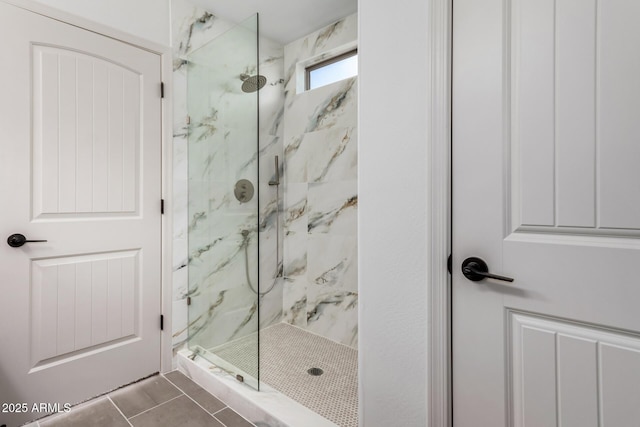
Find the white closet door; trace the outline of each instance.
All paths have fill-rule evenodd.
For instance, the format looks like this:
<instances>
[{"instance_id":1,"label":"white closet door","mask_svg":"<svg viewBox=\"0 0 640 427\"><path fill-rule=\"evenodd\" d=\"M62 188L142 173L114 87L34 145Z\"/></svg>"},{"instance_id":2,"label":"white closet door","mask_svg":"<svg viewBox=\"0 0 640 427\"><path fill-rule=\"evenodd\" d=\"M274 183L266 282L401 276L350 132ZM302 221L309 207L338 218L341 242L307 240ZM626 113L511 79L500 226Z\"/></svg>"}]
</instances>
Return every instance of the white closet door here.
<instances>
[{"instance_id":1,"label":"white closet door","mask_svg":"<svg viewBox=\"0 0 640 427\"><path fill-rule=\"evenodd\" d=\"M454 421L456 427L635 426L640 418L640 282L637 270L640 263L640 30L640 2L633 0L458 0L454 1L453 72L453 253L453 365ZM469 257L479 257L487 263L490 272L515 278L513 283L491 279L472 281L463 276L460 265Z\"/></svg>"},{"instance_id":2,"label":"white closet door","mask_svg":"<svg viewBox=\"0 0 640 427\"><path fill-rule=\"evenodd\" d=\"M3 46L3 65L0 69L0 159L0 281L3 293L0 302L0 403L28 403L28 413L0 413L0 424L14 425L44 415L48 410L32 412L34 403L76 403L160 370L161 222L161 142L160 57L140 48L0 2L0 36ZM11 247L6 239L14 233L45 242L29 242L19 247Z\"/></svg>"}]
</instances>

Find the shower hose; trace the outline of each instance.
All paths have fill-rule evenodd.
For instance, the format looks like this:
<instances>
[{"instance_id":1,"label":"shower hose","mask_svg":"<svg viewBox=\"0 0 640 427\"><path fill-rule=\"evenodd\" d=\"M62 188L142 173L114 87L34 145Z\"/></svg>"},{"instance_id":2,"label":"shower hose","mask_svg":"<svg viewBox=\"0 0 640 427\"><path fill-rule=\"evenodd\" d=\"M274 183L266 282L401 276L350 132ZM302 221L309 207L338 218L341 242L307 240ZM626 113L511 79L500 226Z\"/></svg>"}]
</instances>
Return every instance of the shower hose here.
<instances>
[{"instance_id":1,"label":"shower hose","mask_svg":"<svg viewBox=\"0 0 640 427\"><path fill-rule=\"evenodd\" d=\"M254 289L253 285L252 285L249 273L248 249L249 243L249 234L248 230L243 230L244 242L243 242L245 257L245 271L247 283L252 292L260 296L263 296L269 293L275 286L277 280L278 279L274 278L273 282L269 289L263 292L260 292Z\"/></svg>"},{"instance_id":2,"label":"shower hose","mask_svg":"<svg viewBox=\"0 0 640 427\"><path fill-rule=\"evenodd\" d=\"M280 260L279 247L280 246L279 239L280 234L279 225L280 223L279 218L280 214L279 205L280 195L279 193L280 179L279 156L274 156L275 175L274 179L269 181L269 186L276 186L276 208L275 210L276 214L275 218L276 228L276 274L273 280L273 282L269 289L264 292L260 292L253 287L249 273L248 249L249 239L249 230L242 230L242 234L244 239L243 243L245 255L245 272L248 285L252 292L260 296L263 296L269 293L275 286L277 282L277 278L279 277L279 264Z\"/></svg>"},{"instance_id":3,"label":"shower hose","mask_svg":"<svg viewBox=\"0 0 640 427\"><path fill-rule=\"evenodd\" d=\"M245 238L241 245L244 246L244 271L247 278L247 284L253 293L259 296L265 295L272 291L275 286L278 279L278 267L280 247L279 248L280 242L279 243L280 235L280 220L279 222L280 212L278 198L279 194L276 193L276 277L274 277L273 282L267 291L262 292L256 291L251 283L251 279L249 276L249 230L242 230L242 236ZM278 188L276 186L276 192L278 192Z\"/></svg>"}]
</instances>

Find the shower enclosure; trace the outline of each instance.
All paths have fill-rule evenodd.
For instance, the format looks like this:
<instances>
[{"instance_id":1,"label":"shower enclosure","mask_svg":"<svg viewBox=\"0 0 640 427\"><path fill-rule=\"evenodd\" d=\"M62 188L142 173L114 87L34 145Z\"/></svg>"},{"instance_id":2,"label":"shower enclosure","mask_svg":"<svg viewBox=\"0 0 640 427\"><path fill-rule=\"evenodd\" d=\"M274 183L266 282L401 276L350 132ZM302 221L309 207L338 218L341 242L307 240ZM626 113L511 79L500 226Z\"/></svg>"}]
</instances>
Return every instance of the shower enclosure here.
<instances>
[{"instance_id":1,"label":"shower enclosure","mask_svg":"<svg viewBox=\"0 0 640 427\"><path fill-rule=\"evenodd\" d=\"M188 351L181 352L178 363L190 375L198 377L215 392L217 386L239 392L235 405L248 405L256 399L265 404L267 424L272 425L274 416L285 425L299 425L357 427L357 219L357 77L352 77L309 91L299 90L304 65L353 48L358 37L355 14L286 44L259 33L257 14L238 25L214 15L193 10L186 14L187 29L179 47L189 52L190 45L210 41L180 60L187 70L188 160Z\"/></svg>"},{"instance_id":2,"label":"shower enclosure","mask_svg":"<svg viewBox=\"0 0 640 427\"><path fill-rule=\"evenodd\" d=\"M258 69L258 16L255 15L225 32L191 54L188 59L189 185L189 288L188 293L189 347L194 353L233 374L237 379L259 389L259 294L260 272L258 267L259 253L258 237L260 225L259 138L259 89L266 83ZM218 350L236 340L242 340L246 352L220 354Z\"/></svg>"}]
</instances>

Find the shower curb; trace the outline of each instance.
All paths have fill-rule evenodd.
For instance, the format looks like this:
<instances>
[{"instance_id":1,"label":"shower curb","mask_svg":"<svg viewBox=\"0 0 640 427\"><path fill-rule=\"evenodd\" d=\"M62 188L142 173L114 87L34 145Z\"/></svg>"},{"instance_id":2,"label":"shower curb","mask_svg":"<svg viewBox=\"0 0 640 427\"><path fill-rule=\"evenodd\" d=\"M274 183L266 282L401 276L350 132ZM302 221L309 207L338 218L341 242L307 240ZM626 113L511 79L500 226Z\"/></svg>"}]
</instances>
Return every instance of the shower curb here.
<instances>
[{"instance_id":1,"label":"shower curb","mask_svg":"<svg viewBox=\"0 0 640 427\"><path fill-rule=\"evenodd\" d=\"M261 391L257 391L245 384L240 383L231 375L200 357L196 357L195 361L190 359L191 354L190 350L181 350L177 356L177 369L209 392L213 394L233 409L259 427L298 427L303 426L326 427L338 427L337 425L267 385L261 383Z\"/></svg>"}]
</instances>

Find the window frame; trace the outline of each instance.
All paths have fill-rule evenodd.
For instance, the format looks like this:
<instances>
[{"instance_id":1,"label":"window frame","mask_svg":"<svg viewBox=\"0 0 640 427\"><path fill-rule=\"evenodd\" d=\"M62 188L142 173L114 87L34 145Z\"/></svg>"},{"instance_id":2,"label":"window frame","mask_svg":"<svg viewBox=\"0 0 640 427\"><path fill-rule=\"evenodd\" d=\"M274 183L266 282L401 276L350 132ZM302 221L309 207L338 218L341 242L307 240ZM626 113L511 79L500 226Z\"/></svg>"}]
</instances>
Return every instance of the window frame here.
<instances>
[{"instance_id":1,"label":"window frame","mask_svg":"<svg viewBox=\"0 0 640 427\"><path fill-rule=\"evenodd\" d=\"M305 68L304 79L304 90L307 91L311 90L311 72L324 67L343 60L349 58L358 54L358 50L359 49L355 48L346 52L332 57L309 66Z\"/></svg>"}]
</instances>

